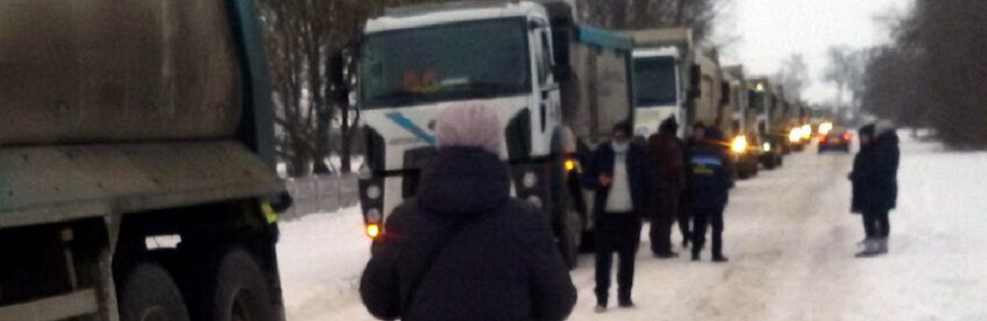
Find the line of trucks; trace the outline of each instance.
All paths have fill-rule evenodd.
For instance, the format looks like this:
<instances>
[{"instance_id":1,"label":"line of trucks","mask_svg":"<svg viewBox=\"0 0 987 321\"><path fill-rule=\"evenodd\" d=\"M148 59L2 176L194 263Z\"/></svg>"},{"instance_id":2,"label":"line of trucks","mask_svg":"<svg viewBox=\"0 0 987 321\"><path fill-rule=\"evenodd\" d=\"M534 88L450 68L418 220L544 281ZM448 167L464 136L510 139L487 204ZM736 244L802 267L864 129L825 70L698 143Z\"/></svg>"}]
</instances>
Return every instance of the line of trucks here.
<instances>
[{"instance_id":1,"label":"line of trucks","mask_svg":"<svg viewBox=\"0 0 987 321\"><path fill-rule=\"evenodd\" d=\"M656 132L661 121L674 117L681 126L678 135L684 139L691 135L691 124L699 122L720 128L732 140L723 144L731 150L737 175L743 179L756 175L761 168L773 169L783 164L783 156L808 142L800 136L812 113L804 105L784 97L782 88L765 78L748 77L741 66L721 66L717 52L699 45L687 28L621 31L605 30L582 24L572 1L552 0L434 4L391 9L367 22L360 47L358 100L367 161L359 179L361 204L369 236L374 237L388 232L382 228L388 214L401 202L416 195L420 170L435 152L434 120L442 110L476 100L496 111L502 123L505 143L500 157L511 166L514 196L538 204L551 219L559 248L570 265L575 266L581 245L592 229L591 194L579 187L577 173L594 147L607 141L615 123L631 122L636 135L643 138ZM797 131L799 139L789 139Z\"/></svg>"},{"instance_id":2,"label":"line of trucks","mask_svg":"<svg viewBox=\"0 0 987 321\"><path fill-rule=\"evenodd\" d=\"M70 4L53 1L0 0L0 229L0 321L98 320L103 321L184 321L285 320L275 244L278 238L277 212L291 204L275 171L274 116L261 23L253 0L141 1L77 0ZM561 252L573 266L584 234L592 229L588 194L573 179L588 151L607 140L614 123L632 122L638 136L653 134L661 120L674 116L682 125L701 121L721 128L732 137L739 176L753 176L760 167L775 168L790 147L784 132L797 124L805 109L784 99L779 88L764 79L746 78L741 67L720 67L716 54L695 44L688 29L612 32L582 25L571 2L515 2L465 3L394 9L367 22L360 50L357 101L362 110L361 135L365 142L366 164L359 181L361 203L368 234L379 235L387 213L417 192L419 170L434 152L434 120L439 111L470 101L481 101L499 113L506 143L501 157L512 166L515 195L540 205L551 218ZM690 135L686 125L678 135Z\"/></svg>"}]
</instances>

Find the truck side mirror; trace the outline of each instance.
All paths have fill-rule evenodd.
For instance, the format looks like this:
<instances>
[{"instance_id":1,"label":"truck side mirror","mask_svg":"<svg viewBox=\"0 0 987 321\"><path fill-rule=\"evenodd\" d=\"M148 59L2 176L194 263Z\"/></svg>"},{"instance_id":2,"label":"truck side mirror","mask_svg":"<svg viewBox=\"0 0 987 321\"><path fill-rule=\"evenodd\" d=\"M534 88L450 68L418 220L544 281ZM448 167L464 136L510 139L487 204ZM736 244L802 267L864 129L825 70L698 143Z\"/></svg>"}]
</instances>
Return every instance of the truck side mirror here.
<instances>
[{"instance_id":1,"label":"truck side mirror","mask_svg":"<svg viewBox=\"0 0 987 321\"><path fill-rule=\"evenodd\" d=\"M689 70L689 84L686 95L688 100L693 100L698 98L702 96L701 81L702 76L700 66L696 64L691 64Z\"/></svg>"},{"instance_id":2,"label":"truck side mirror","mask_svg":"<svg viewBox=\"0 0 987 321\"><path fill-rule=\"evenodd\" d=\"M342 54L337 52L330 57L329 62L329 83L331 87L332 100L338 104L345 105L348 103L349 95L349 87L346 81L345 72L346 66L345 59Z\"/></svg>"},{"instance_id":3,"label":"truck side mirror","mask_svg":"<svg viewBox=\"0 0 987 321\"><path fill-rule=\"evenodd\" d=\"M731 92L729 83L725 82L724 81L721 85L721 99L720 101L722 105L727 105L730 101Z\"/></svg>"},{"instance_id":4,"label":"truck side mirror","mask_svg":"<svg viewBox=\"0 0 987 321\"><path fill-rule=\"evenodd\" d=\"M700 87L702 75L700 66L696 64L690 65L690 78L689 82L690 86L690 89L694 89L698 90Z\"/></svg>"}]
</instances>

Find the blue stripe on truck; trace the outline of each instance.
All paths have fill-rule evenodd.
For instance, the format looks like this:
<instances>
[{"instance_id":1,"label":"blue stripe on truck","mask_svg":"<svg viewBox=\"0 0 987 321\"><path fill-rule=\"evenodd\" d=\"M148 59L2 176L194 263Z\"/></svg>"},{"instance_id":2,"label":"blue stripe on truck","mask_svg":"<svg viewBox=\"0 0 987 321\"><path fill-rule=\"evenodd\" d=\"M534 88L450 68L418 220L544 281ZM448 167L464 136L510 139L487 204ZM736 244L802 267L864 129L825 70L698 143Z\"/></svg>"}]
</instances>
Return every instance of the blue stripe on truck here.
<instances>
[{"instance_id":1,"label":"blue stripe on truck","mask_svg":"<svg viewBox=\"0 0 987 321\"><path fill-rule=\"evenodd\" d=\"M425 142L430 145L435 145L435 138L420 127L416 125L413 121L409 119L399 112L392 112L385 115L385 116L397 125L403 128L408 131L412 134L419 140Z\"/></svg>"}]
</instances>

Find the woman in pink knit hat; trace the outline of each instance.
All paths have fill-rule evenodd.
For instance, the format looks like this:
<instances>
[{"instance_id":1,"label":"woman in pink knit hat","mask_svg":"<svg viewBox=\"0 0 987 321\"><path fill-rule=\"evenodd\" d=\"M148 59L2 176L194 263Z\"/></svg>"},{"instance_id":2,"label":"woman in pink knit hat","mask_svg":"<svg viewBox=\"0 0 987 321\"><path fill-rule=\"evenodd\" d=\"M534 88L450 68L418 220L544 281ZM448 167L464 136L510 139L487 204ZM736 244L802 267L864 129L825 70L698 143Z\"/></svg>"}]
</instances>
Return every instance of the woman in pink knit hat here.
<instances>
[{"instance_id":1,"label":"woman in pink knit hat","mask_svg":"<svg viewBox=\"0 0 987 321\"><path fill-rule=\"evenodd\" d=\"M438 320L565 320L576 302L576 292L563 259L555 244L547 216L531 204L510 197L511 183L508 167L499 157L503 148L503 134L497 115L490 109L478 104L450 107L439 115L436 126L438 152L423 170L421 187L417 196L396 208L385 224L386 235L376 242L376 250L364 273L361 284L361 296L372 315L384 320L399 319L409 321Z\"/></svg>"}]
</instances>

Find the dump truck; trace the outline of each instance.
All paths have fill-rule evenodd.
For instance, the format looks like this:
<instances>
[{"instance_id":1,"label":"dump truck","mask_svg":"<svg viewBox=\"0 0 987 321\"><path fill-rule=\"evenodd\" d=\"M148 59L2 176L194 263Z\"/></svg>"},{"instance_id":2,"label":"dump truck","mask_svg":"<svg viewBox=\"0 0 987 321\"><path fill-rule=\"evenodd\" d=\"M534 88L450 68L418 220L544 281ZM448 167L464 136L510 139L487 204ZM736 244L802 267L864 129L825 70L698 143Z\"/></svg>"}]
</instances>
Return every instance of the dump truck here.
<instances>
[{"instance_id":1,"label":"dump truck","mask_svg":"<svg viewBox=\"0 0 987 321\"><path fill-rule=\"evenodd\" d=\"M741 179L746 179L758 175L760 164L760 152L754 130L755 124L747 119L756 120L756 115L747 111L751 110L748 97L747 84L744 78L743 66L731 66L723 68L723 79L722 90L723 96L720 116L721 122L720 126L730 139L731 155L736 175Z\"/></svg>"},{"instance_id":2,"label":"dump truck","mask_svg":"<svg viewBox=\"0 0 987 321\"><path fill-rule=\"evenodd\" d=\"M575 174L577 157L608 138L612 128L617 122L633 122L630 57L633 44L630 39L611 32L578 25L574 7L565 2L481 2L432 4L389 9L366 23L358 64L360 83L358 105L362 113L360 128L365 139L366 162L359 181L365 224L371 237L386 235L383 224L396 206L417 193L420 170L435 152L434 122L440 112L470 102L478 102L495 109L502 124L506 144L499 156L511 166L514 195L540 206L551 219L559 248L571 266L575 265L582 238L592 224Z\"/></svg>"},{"instance_id":3,"label":"dump truck","mask_svg":"<svg viewBox=\"0 0 987 321\"><path fill-rule=\"evenodd\" d=\"M692 28L670 28L627 31L622 33L633 38L635 46L633 61L635 80L634 87L635 135L646 137L656 132L660 123L670 117L675 118L680 125L679 137L684 139L691 134L691 125L698 122L713 126L718 126L725 131L729 130L728 120L724 119L722 113L723 98L729 98L722 90L722 76L717 54L713 51L706 50L694 42Z\"/></svg>"},{"instance_id":4,"label":"dump truck","mask_svg":"<svg viewBox=\"0 0 987 321\"><path fill-rule=\"evenodd\" d=\"M0 0L0 120L0 229L0 321L87 320L284 320L284 314L275 245L278 235L275 208L283 207L284 184L274 171L274 117L258 14L251 0L161 1L152 5L145 1L127 0L110 2L89 0L71 2Z\"/></svg>"},{"instance_id":5,"label":"dump truck","mask_svg":"<svg viewBox=\"0 0 987 321\"><path fill-rule=\"evenodd\" d=\"M776 87L765 77L754 77L748 80L748 94L750 111L746 115L756 115L753 129L756 133L760 152L760 161L765 169L771 170L783 164L783 147L788 139L783 120L783 105L780 98L780 90Z\"/></svg>"}]
</instances>

